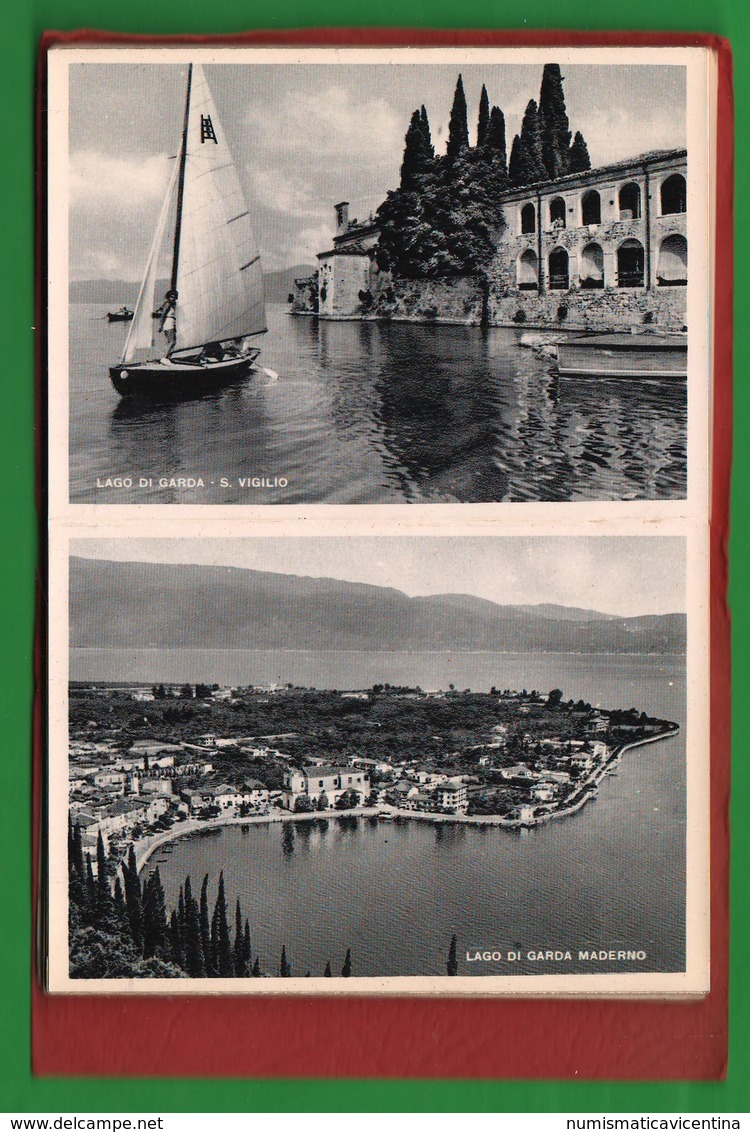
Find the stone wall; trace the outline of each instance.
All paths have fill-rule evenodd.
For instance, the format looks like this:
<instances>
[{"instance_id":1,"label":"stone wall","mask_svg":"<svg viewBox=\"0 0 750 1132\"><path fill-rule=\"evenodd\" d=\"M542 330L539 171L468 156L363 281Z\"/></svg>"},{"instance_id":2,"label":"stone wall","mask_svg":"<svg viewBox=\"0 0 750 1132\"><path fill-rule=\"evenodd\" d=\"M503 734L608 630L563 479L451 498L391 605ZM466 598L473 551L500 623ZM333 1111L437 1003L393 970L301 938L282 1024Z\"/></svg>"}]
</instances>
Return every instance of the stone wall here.
<instances>
[{"instance_id":1,"label":"stone wall","mask_svg":"<svg viewBox=\"0 0 750 1132\"><path fill-rule=\"evenodd\" d=\"M488 305L488 325L507 326L523 324L532 327L552 327L576 330L597 330L626 329L648 325L671 331L684 329L686 319L686 287L671 287L647 291L643 289L623 289L550 291L542 294L500 288L494 285L490 290Z\"/></svg>"},{"instance_id":2,"label":"stone wall","mask_svg":"<svg viewBox=\"0 0 750 1132\"><path fill-rule=\"evenodd\" d=\"M413 280L393 279L385 272L374 278L371 291L372 301L363 311L362 317L403 321L434 322L452 324L480 324L482 315L483 295L479 282L473 278L458 278Z\"/></svg>"}]
</instances>

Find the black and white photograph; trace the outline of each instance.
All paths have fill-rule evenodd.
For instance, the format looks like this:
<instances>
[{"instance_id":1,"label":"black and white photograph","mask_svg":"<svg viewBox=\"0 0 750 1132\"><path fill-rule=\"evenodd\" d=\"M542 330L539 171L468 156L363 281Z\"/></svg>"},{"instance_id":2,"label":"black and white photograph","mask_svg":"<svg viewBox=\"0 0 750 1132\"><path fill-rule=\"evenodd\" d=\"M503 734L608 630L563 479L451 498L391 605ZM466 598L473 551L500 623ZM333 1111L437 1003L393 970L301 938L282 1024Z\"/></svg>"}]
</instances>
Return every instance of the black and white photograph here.
<instances>
[{"instance_id":1,"label":"black and white photograph","mask_svg":"<svg viewBox=\"0 0 750 1132\"><path fill-rule=\"evenodd\" d=\"M688 499L688 358L696 373L690 418L701 424L707 401L708 66L706 52L682 50L322 51L118 49L50 52L49 245L52 456L69 504L458 504L673 501Z\"/></svg>"},{"instance_id":2,"label":"black and white photograph","mask_svg":"<svg viewBox=\"0 0 750 1132\"><path fill-rule=\"evenodd\" d=\"M67 680L67 709L52 726L51 989L72 991L194 989L420 992L443 993L695 993L705 989L706 807L704 752L705 638L700 619L688 618L697 560L685 537L666 534L615 535L214 537L71 537L69 544L67 668L56 644L51 676Z\"/></svg>"}]
</instances>

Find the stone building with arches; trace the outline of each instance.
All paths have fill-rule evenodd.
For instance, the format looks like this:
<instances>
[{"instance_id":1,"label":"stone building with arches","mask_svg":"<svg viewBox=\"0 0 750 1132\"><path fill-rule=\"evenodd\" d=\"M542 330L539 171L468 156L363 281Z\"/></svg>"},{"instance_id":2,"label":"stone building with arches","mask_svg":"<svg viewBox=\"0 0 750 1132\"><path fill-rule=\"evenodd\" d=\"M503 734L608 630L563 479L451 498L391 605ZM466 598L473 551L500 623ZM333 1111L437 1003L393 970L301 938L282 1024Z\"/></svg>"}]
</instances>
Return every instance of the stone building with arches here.
<instances>
[{"instance_id":1,"label":"stone building with arches","mask_svg":"<svg viewBox=\"0 0 750 1132\"><path fill-rule=\"evenodd\" d=\"M506 223L490 273L487 320L492 326L525 323L532 326L564 325L573 328L620 328L646 323L669 329L681 329L686 319L687 251L687 152L680 149L654 152L548 182L506 192L502 195Z\"/></svg>"}]
</instances>

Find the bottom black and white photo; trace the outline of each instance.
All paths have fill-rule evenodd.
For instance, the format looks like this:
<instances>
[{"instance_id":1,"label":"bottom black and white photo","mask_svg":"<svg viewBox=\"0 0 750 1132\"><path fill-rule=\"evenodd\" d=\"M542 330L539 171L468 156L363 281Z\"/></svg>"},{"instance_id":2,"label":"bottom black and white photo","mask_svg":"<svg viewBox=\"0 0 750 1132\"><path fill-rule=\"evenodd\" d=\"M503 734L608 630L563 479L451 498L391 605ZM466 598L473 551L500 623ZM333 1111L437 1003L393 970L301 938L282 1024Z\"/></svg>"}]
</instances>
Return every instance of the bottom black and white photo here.
<instances>
[{"instance_id":1,"label":"bottom black and white photo","mask_svg":"<svg viewBox=\"0 0 750 1132\"><path fill-rule=\"evenodd\" d=\"M136 537L69 537L58 549L57 585L67 587L67 616L51 626L51 681L60 691L50 722L50 989L68 991L183 991L453 993L699 994L707 989L707 789L705 617L691 595L702 565L702 539L676 534L530 534L507 535Z\"/></svg>"}]
</instances>

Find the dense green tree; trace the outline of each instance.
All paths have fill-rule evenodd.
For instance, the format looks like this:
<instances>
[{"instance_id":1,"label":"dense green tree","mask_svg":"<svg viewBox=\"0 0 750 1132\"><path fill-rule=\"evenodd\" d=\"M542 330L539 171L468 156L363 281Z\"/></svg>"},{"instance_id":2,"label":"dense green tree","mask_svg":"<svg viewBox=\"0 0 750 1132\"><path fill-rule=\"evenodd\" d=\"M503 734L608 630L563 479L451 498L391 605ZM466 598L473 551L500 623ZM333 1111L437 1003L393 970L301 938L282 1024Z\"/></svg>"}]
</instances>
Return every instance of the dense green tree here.
<instances>
[{"instance_id":1,"label":"dense green tree","mask_svg":"<svg viewBox=\"0 0 750 1132\"><path fill-rule=\"evenodd\" d=\"M332 977L332 972L330 960L328 960L324 972L324 977Z\"/></svg>"},{"instance_id":2,"label":"dense green tree","mask_svg":"<svg viewBox=\"0 0 750 1132\"><path fill-rule=\"evenodd\" d=\"M290 978L292 973L291 966L287 959L285 946L282 946L280 965L280 977L285 978Z\"/></svg>"},{"instance_id":3,"label":"dense green tree","mask_svg":"<svg viewBox=\"0 0 750 1132\"><path fill-rule=\"evenodd\" d=\"M469 138L466 99L461 75L459 74L455 90L449 123L448 138L446 154L449 162L454 161L462 155L469 146Z\"/></svg>"},{"instance_id":4,"label":"dense green tree","mask_svg":"<svg viewBox=\"0 0 750 1132\"><path fill-rule=\"evenodd\" d=\"M252 970L252 977L257 978L261 977L261 971L260 966L259 959L256 955L253 965Z\"/></svg>"},{"instance_id":5,"label":"dense green tree","mask_svg":"<svg viewBox=\"0 0 750 1132\"><path fill-rule=\"evenodd\" d=\"M455 934L451 938L447 963L447 972L449 976L456 976L458 972L457 945L457 938Z\"/></svg>"},{"instance_id":6,"label":"dense green tree","mask_svg":"<svg viewBox=\"0 0 750 1132\"><path fill-rule=\"evenodd\" d=\"M539 120L542 149L542 158L548 178L553 180L567 174L569 166L569 152L571 144L571 137L563 87L563 81L559 65L555 63L549 63L544 65L539 102Z\"/></svg>"},{"instance_id":7,"label":"dense green tree","mask_svg":"<svg viewBox=\"0 0 750 1132\"><path fill-rule=\"evenodd\" d=\"M568 167L570 173L585 172L591 168L591 160L586 142L580 131L577 131L572 142L569 157L569 163Z\"/></svg>"},{"instance_id":8,"label":"dense green tree","mask_svg":"<svg viewBox=\"0 0 750 1132\"><path fill-rule=\"evenodd\" d=\"M351 949L347 949L345 960L342 969L342 977L350 977L352 972L352 968Z\"/></svg>"},{"instance_id":9,"label":"dense green tree","mask_svg":"<svg viewBox=\"0 0 750 1132\"><path fill-rule=\"evenodd\" d=\"M177 966L156 957L143 959L131 940L120 933L115 934L102 931L92 926L77 928L72 934L70 944L70 977L83 979L106 978L184 978L184 971Z\"/></svg>"}]
</instances>

